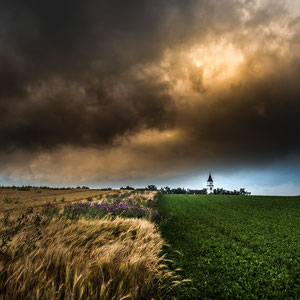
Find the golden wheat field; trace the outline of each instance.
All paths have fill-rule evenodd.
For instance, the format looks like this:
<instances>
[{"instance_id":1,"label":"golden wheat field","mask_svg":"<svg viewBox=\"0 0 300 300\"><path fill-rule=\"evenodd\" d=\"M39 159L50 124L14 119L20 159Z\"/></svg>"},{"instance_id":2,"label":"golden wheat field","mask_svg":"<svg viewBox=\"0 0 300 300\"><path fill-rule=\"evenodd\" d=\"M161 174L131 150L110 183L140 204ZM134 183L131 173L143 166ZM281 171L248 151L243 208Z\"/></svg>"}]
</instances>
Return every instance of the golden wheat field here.
<instances>
[{"instance_id":1,"label":"golden wheat field","mask_svg":"<svg viewBox=\"0 0 300 300\"><path fill-rule=\"evenodd\" d=\"M83 190L49 190L33 189L29 191L18 191L2 189L0 197L1 209L1 232L2 244L0 248L0 299L150 299L154 299L176 281L176 277L165 265L166 261L161 253L164 242L157 230L156 225L145 218L126 218L118 216L113 217L109 215L95 219L83 218L69 219L58 214L50 217L41 213L42 208L48 203L55 203L62 210L64 205L79 201L83 203L87 201L98 202L105 202L111 198L133 199L140 202L155 198L155 193L151 192Z\"/></svg>"},{"instance_id":2,"label":"golden wheat field","mask_svg":"<svg viewBox=\"0 0 300 300\"><path fill-rule=\"evenodd\" d=\"M64 190L32 188L27 191L22 191L15 189L2 188L4 189L0 189L0 218L3 218L5 212L9 212L12 218L25 210L29 207L33 207L36 211L44 205L48 203L54 203L58 206L63 207L67 203L71 203L77 201L86 201L90 197L98 201L105 200L120 195L125 195L130 198L137 197L142 199L153 198L157 192L147 191L142 192L136 191L131 191L131 192L119 190L112 190L106 191L94 189L68 189Z\"/></svg>"}]
</instances>

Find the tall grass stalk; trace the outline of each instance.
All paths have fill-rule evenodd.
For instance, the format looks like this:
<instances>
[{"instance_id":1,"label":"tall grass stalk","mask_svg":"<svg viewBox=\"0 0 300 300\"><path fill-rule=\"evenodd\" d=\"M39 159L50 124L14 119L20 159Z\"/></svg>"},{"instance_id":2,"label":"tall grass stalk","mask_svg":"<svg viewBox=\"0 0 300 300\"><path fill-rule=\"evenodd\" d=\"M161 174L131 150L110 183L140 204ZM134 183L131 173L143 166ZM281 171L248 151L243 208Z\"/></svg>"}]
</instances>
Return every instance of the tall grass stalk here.
<instances>
[{"instance_id":1,"label":"tall grass stalk","mask_svg":"<svg viewBox=\"0 0 300 300\"><path fill-rule=\"evenodd\" d=\"M162 294L162 290L174 279L174 275L167 270L162 252L163 242L153 223L142 219L126 219L117 217L113 219L108 218L93 220L80 219L76 222L54 219L42 231L42 238L32 247L23 247L20 252L20 245L30 233L29 229L18 233L14 238L5 256L0 256L0 299L104 299L147 299L156 298L156 294Z\"/></svg>"}]
</instances>

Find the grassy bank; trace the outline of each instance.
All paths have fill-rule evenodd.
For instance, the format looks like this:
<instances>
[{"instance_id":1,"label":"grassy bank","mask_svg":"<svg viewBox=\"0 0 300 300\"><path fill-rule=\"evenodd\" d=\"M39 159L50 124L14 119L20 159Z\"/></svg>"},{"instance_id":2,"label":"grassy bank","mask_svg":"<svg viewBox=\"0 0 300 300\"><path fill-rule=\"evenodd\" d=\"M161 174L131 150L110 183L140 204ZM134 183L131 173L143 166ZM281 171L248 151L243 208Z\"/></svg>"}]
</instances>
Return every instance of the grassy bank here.
<instances>
[{"instance_id":1,"label":"grassy bank","mask_svg":"<svg viewBox=\"0 0 300 300\"><path fill-rule=\"evenodd\" d=\"M300 197L278 197L183 195L162 195L157 203L159 210L164 220L160 227L164 238L170 245L167 256L175 262L175 268L183 268L182 277L192 279L192 284L179 287L173 292L178 299L203 299L230 298L253 299L270 297L275 298L295 299L300 296L300 265L299 261L300 253Z\"/></svg>"}]
</instances>

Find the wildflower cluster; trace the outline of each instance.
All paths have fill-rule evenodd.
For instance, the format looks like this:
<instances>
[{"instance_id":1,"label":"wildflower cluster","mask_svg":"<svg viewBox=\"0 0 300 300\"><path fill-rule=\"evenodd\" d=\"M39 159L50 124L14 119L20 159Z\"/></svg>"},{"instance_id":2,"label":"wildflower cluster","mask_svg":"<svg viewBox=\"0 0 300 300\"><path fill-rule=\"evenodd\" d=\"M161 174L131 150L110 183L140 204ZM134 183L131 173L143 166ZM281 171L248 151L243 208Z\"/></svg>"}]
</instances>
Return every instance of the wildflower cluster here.
<instances>
[{"instance_id":1,"label":"wildflower cluster","mask_svg":"<svg viewBox=\"0 0 300 300\"><path fill-rule=\"evenodd\" d=\"M65 205L64 210L64 214L69 218L77 218L81 216L84 216L88 218L102 217L108 214L115 216L133 217L140 218L145 218L149 219L153 221L158 221L160 217L159 212L151 207L139 205L132 200L122 201L118 199L112 202L97 202L93 203L87 202L77 202Z\"/></svg>"},{"instance_id":2,"label":"wildflower cluster","mask_svg":"<svg viewBox=\"0 0 300 300\"><path fill-rule=\"evenodd\" d=\"M42 214L47 216L51 217L58 214L59 212L59 210L57 206L55 205L57 204L51 203L50 202L46 204L43 207Z\"/></svg>"}]
</instances>

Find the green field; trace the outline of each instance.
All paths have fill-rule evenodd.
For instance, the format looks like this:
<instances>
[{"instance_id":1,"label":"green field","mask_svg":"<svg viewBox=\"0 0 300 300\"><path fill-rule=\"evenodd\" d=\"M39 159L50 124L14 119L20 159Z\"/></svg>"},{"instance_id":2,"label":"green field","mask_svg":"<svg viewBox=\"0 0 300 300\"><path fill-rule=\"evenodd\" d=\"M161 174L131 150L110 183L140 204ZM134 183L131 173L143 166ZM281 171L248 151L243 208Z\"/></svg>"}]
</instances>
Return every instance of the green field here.
<instances>
[{"instance_id":1,"label":"green field","mask_svg":"<svg viewBox=\"0 0 300 300\"><path fill-rule=\"evenodd\" d=\"M193 280L190 284L176 288L173 295L178 299L215 299L230 298L253 299L262 298L295 299L300 298L300 197L235 196L203 195L162 195L157 203L159 209L164 219L160 226L163 237L171 245L167 250L167 255L173 262L173 268L181 268L182 278Z\"/></svg>"}]
</instances>

